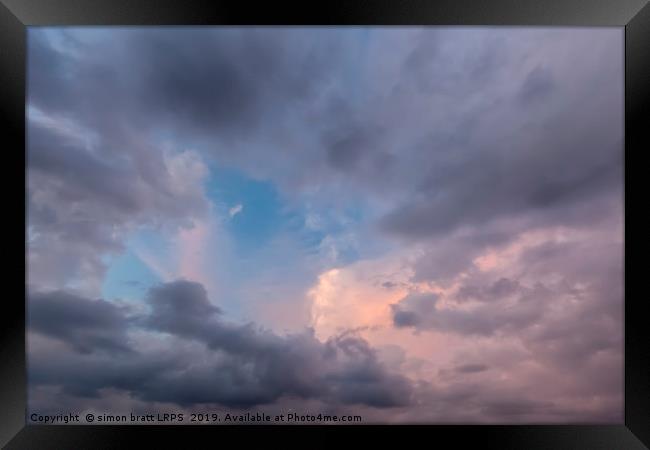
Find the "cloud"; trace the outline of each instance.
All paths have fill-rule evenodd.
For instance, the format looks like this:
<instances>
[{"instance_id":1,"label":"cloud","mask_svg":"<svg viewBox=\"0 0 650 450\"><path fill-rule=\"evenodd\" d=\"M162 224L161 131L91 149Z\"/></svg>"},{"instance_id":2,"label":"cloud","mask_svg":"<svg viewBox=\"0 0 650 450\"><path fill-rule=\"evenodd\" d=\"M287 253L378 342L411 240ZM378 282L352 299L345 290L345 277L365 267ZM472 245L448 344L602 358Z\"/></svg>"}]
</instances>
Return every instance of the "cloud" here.
<instances>
[{"instance_id":1,"label":"cloud","mask_svg":"<svg viewBox=\"0 0 650 450\"><path fill-rule=\"evenodd\" d=\"M357 30L234 29L123 30L90 39L80 31L61 33L68 52L53 44L52 33L30 31L30 105L51 117L64 117L81 129L93 131L99 143L92 159L85 152L45 153L51 160L73 155L74 164L93 164L78 179L86 192L96 192L101 201L135 213L139 210L137 178L161 193L165 164L155 150L154 136L170 135L218 163L237 167L256 177L274 181L286 196L307 196L318 202L337 197L340 208L359 198L380 219L376 225L389 237L426 243L466 229L485 242L536 224L590 223L594 215L605 216L609 198L622 196L622 65L608 63L620 56L622 35L618 30L369 30L370 44L361 45ZM503 233L485 233L484 228L496 221L517 221L520 227ZM48 205L57 205L81 191L69 185L60 198L49 198ZM60 163L43 161L50 177L59 172ZM193 198L182 198L173 205L201 208ZM119 156L132 161L132 168L107 163ZM127 74L118 67L131 67ZM99 169L106 175L92 176Z\"/></svg>"},{"instance_id":2,"label":"cloud","mask_svg":"<svg viewBox=\"0 0 650 450\"><path fill-rule=\"evenodd\" d=\"M467 365L462 365L455 368L456 372L461 373L475 373L482 372L486 370L488 370L488 366L483 364L465 364Z\"/></svg>"},{"instance_id":3,"label":"cloud","mask_svg":"<svg viewBox=\"0 0 650 450\"><path fill-rule=\"evenodd\" d=\"M38 118L28 122L28 222L34 238L30 241L28 257L29 280L41 289L47 288L54 289L70 284L89 294L96 295L105 269L104 255L122 252L124 241L129 232L143 226L176 228L186 226L206 214L208 206L200 184L208 173L199 156L190 151L167 153L150 149L136 149L128 156L112 154L110 143L97 149L81 138L43 124ZM158 172L154 177L150 177L149 171Z\"/></svg>"},{"instance_id":4,"label":"cloud","mask_svg":"<svg viewBox=\"0 0 650 450\"><path fill-rule=\"evenodd\" d=\"M407 378L390 372L378 361L375 351L367 342L351 333L340 334L323 342L316 339L311 331L281 336L252 324L238 325L223 321L219 308L211 304L201 284L181 280L151 288L147 297L150 313L128 316L114 305L102 300L91 301L60 292L49 294L34 294L30 302L30 331L64 342L77 351L60 353L54 359L46 348L52 344L37 340L30 347L30 377L32 389L42 385L58 385L68 392L81 392L86 396L98 396L100 390L112 388L129 392L133 397L156 402L171 402L179 405L216 404L228 407L246 407L272 403L283 397L314 398L328 403L347 405L362 404L380 408L409 405L413 389ZM143 334L162 334L170 336L162 348L148 350L137 345Z\"/></svg>"},{"instance_id":5,"label":"cloud","mask_svg":"<svg viewBox=\"0 0 650 450\"><path fill-rule=\"evenodd\" d=\"M538 101L551 94L555 86L555 82L552 73L540 66L538 66L531 71L526 77L522 85L519 93L519 97L522 102L527 103Z\"/></svg>"},{"instance_id":6,"label":"cloud","mask_svg":"<svg viewBox=\"0 0 650 450\"><path fill-rule=\"evenodd\" d=\"M535 299L535 303L524 299L513 306L502 306L498 308L492 305L482 305L469 311L445 309L437 306L438 298L435 294L410 294L396 304L392 305L394 324L399 327L414 327L418 329L432 328L446 332L454 332L466 335L491 335L501 332L515 333L532 325L541 318L544 310L537 305L544 299Z\"/></svg>"},{"instance_id":7,"label":"cloud","mask_svg":"<svg viewBox=\"0 0 650 450\"><path fill-rule=\"evenodd\" d=\"M622 30L552 29L182 29L60 30L30 29L28 44L28 265L30 324L30 389L40 405L83 405L89 395L95 404L186 405L209 403L243 408L253 405L349 405L379 420L410 421L616 420L622 408L622 311L623 61ZM226 321L229 273L205 269L232 264L223 245L209 245L212 227L204 183L211 165L238 169L249 178L271 182L288 204L309 204L304 227L324 234L317 258L308 259L287 240L278 239L255 262L261 275L245 286L251 309L277 323L312 321L315 331L286 334ZM152 263L167 282L182 274L221 295L219 307L209 302L205 288L189 282L172 282L152 289L138 314L97 298L108 256L123 251L129 236L142 228L163 229L178 237L179 273L154 258ZM330 234L331 217L342 215L354 209L359 224L341 224L351 233ZM285 289L287 266L275 263L295 259L303 285ZM311 292L307 286L316 271L322 272Z\"/></svg>"},{"instance_id":8,"label":"cloud","mask_svg":"<svg viewBox=\"0 0 650 450\"><path fill-rule=\"evenodd\" d=\"M440 82L433 84L440 94L473 106L462 109L450 104L445 117L437 118L432 132L408 138L411 145L402 147L403 162L412 161L408 176L415 181L411 194L386 214L380 225L385 231L409 240L424 240L456 232L463 228L482 228L496 220L526 217L537 223L569 224L572 220L587 224L587 214L578 215L570 212L613 193L620 193L622 185L622 67L600 72L599 77L589 77L589 87L572 88L583 76L574 72L576 56L588 67L602 64L596 53L585 53L592 40L583 34L539 36L532 60L538 63L530 69L522 63L509 36L490 34L482 45L477 44L469 32L461 36L476 45L461 53L467 65L487 66L490 70L464 71L462 64L437 48L447 45L444 34L439 32L430 61L440 63L434 69L422 62L414 67L412 62L405 71L421 71L430 79L440 77ZM602 51L617 56L621 37L604 36L595 37ZM550 59L547 55L565 39L574 39L571 54ZM406 80L398 104L413 109L416 101L408 103ZM516 73L524 79L520 86L510 86ZM472 90L487 87L491 90L473 98ZM533 39L534 32L523 32L520 37ZM438 107L432 106L426 117L431 117ZM499 65L491 65L489 61L500 59ZM588 113L583 109L587 103L592 105ZM426 42L419 44L425 48L434 45ZM584 46L585 50L579 57L577 51ZM502 55L496 47L503 49L507 55ZM437 104L446 104L443 96ZM413 116L400 109L402 115ZM427 98L427 91L419 93Z\"/></svg>"},{"instance_id":9,"label":"cloud","mask_svg":"<svg viewBox=\"0 0 650 450\"><path fill-rule=\"evenodd\" d=\"M38 333L64 342L76 351L84 354L99 350L119 353L132 351L129 345L126 333L128 325L128 319L124 310L104 300L89 300L61 291L34 293L29 297L28 320L28 328Z\"/></svg>"},{"instance_id":10,"label":"cloud","mask_svg":"<svg viewBox=\"0 0 650 450\"><path fill-rule=\"evenodd\" d=\"M440 293L412 292L391 305L393 325L400 329L430 334L438 339L447 335L466 343L465 349L452 352L461 363L441 370L441 377L449 384L454 372L483 377L482 385L489 383L493 373L501 373L514 383L530 387L540 376L534 372L554 373L563 395L557 392L548 398L574 398L577 403L586 404L589 396L608 398L607 402L622 401L622 328L623 281L620 224L585 230L541 231L489 251L480 258L489 258L491 262L479 268L470 264ZM535 415L536 410L545 406L515 402L517 406L495 401L494 405L483 403L482 410L486 417L496 415L504 417L521 413ZM480 352L476 348L487 344L505 349L504 342L512 342L522 353L517 356L518 364ZM476 358L490 362L490 370L483 370L482 365L465 362ZM558 414L571 414L555 404L552 409ZM529 400L537 402L544 397L540 395ZM612 411L621 411L619 402ZM590 383L578 382L588 378Z\"/></svg>"},{"instance_id":11,"label":"cloud","mask_svg":"<svg viewBox=\"0 0 650 450\"><path fill-rule=\"evenodd\" d=\"M243 205L240 203L230 208L228 211L229 216L232 218L243 211Z\"/></svg>"},{"instance_id":12,"label":"cloud","mask_svg":"<svg viewBox=\"0 0 650 450\"><path fill-rule=\"evenodd\" d=\"M367 30L371 44L362 45L357 30L249 29L204 29L152 30L132 29L91 40L79 32L67 33L69 52L58 51L43 34L31 31L30 103L52 115L60 112L118 144L134 135L151 135L163 129L221 162L235 165L263 178L270 178L290 195L322 189L349 196L353 190L367 201L400 200L387 206L383 226L389 232L413 237L453 229L460 223L483 223L494 218L542 208L562 208L591 197L616 184L621 177L622 113L622 67L606 63L619 55L622 34L616 30ZM110 54L110 66L96 54ZM101 111L94 108L90 98L104 105ZM52 70L38 70L53 59ZM132 67L127 74L117 67Z\"/></svg>"}]
</instances>

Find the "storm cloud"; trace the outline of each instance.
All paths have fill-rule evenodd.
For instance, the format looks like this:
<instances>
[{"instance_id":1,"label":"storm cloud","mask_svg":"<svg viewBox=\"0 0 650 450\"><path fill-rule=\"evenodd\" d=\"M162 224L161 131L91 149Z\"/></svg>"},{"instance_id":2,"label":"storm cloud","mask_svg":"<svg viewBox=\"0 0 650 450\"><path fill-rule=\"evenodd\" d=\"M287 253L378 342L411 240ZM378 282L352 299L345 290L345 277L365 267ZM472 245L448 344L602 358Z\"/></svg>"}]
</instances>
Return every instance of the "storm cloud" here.
<instances>
[{"instance_id":1,"label":"storm cloud","mask_svg":"<svg viewBox=\"0 0 650 450\"><path fill-rule=\"evenodd\" d=\"M45 293L34 293L30 298L28 317L28 328L43 335L60 340L81 353L90 353L96 350L104 350L110 352L127 352L131 351L126 338L126 329L128 324L124 312L118 307L111 303L101 300L88 300L66 292L58 291Z\"/></svg>"},{"instance_id":2,"label":"storm cloud","mask_svg":"<svg viewBox=\"0 0 650 450\"><path fill-rule=\"evenodd\" d=\"M214 404L231 407L247 407L271 403L282 397L312 398L335 404L361 404L382 408L408 405L412 401L413 389L409 380L388 370L378 360L374 350L367 342L351 333L345 333L321 343L309 330L299 334L281 336L252 324L238 325L223 321L218 309L209 302L204 288L199 284L182 280L155 287L149 293L150 311L144 315L123 310L103 300L84 299L62 292L32 295L28 331L66 343L74 352L58 352L56 356L34 344L30 361L30 378L34 386L54 385L72 393L78 392L91 397L99 395L99 390L112 388L131 392L135 397L150 401L175 403L179 405ZM129 342L128 335L134 333L162 333L172 338L166 345L167 349L147 350L139 348L137 340ZM203 345L188 347L189 353L170 353L169 346L182 345L185 340Z\"/></svg>"}]
</instances>

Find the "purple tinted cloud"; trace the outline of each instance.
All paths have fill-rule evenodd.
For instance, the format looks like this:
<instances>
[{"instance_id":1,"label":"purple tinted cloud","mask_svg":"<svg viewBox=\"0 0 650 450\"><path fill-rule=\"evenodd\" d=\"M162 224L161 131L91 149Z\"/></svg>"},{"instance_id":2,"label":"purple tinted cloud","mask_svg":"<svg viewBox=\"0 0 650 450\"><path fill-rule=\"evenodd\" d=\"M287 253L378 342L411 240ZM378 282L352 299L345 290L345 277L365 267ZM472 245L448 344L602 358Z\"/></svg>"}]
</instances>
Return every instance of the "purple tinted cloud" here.
<instances>
[{"instance_id":1,"label":"purple tinted cloud","mask_svg":"<svg viewBox=\"0 0 650 450\"><path fill-rule=\"evenodd\" d=\"M355 409L378 421L562 422L567 421L618 421L622 413L622 188L623 96L622 31L610 29L414 28L335 29L270 28L77 29L30 29L28 45L28 248L30 404L46 410L58 405L150 408L210 404L241 408L259 405ZM204 189L210 166L229 167L274 186L287 204L308 205L309 211L343 217L353 208L358 226L346 238L360 255L400 261L407 275L397 282L378 271L373 282L399 297L382 306L388 321L375 326L393 331L400 358L383 358L387 347L367 324L365 337L343 331L324 340L307 331L294 334L229 321L220 296L193 280L162 284L128 307L98 295L109 265L107 257L124 253L134 232L146 228L172 233L209 223L216 206ZM420 362L406 345L425 346L447 338L454 346ZM362 312L380 310L369 289L346 290ZM276 287L291 282L292 275L275 268ZM286 299L287 309L304 308L307 296ZM335 267L329 259L318 266L303 258L297 267ZM340 242L331 237L322 241L335 256ZM274 256L257 262L273 269L283 257ZM332 257L343 274L357 270ZM271 307L261 298L251 300L252 307ZM201 249L201 233L187 239ZM535 388L551 376L555 385Z\"/></svg>"}]
</instances>

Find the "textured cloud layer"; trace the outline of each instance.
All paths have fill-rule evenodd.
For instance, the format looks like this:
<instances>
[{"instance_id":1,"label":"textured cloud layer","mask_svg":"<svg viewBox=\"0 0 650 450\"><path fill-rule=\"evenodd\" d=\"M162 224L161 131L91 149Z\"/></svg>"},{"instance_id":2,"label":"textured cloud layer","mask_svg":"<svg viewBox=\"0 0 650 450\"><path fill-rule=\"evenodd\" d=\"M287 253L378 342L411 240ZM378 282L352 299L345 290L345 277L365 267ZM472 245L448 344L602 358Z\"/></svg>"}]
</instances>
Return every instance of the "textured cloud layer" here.
<instances>
[{"instance_id":1,"label":"textured cloud layer","mask_svg":"<svg viewBox=\"0 0 650 450\"><path fill-rule=\"evenodd\" d=\"M374 351L364 340L349 333L321 342L310 333L281 336L252 324L236 325L223 320L218 309L209 302L205 291L200 284L184 281L177 281L153 288L146 299L151 310L145 314L133 314L104 300L88 300L60 292L35 294L30 304L29 332L65 344L69 349L53 354L46 350L47 344L33 346L30 368L30 381L35 388L42 385L54 385L68 392L94 397L103 389L123 390L140 399L155 402L167 402L179 405L215 404L227 407L247 407L272 403L283 397L321 400L335 405L361 404L382 408L408 405L412 400L412 386L406 377L391 373L378 361ZM141 348L137 341L146 338L159 339L161 344L156 350ZM186 353L179 348L188 343L197 343Z\"/></svg>"},{"instance_id":2,"label":"textured cloud layer","mask_svg":"<svg viewBox=\"0 0 650 450\"><path fill-rule=\"evenodd\" d=\"M42 408L154 408L211 404L243 409L263 404L279 408L350 408L375 421L466 422L620 422L622 416L623 184L623 33L616 29L410 28L292 28L30 29L28 47L28 249L30 405ZM236 197L225 202L208 189L214 167L232 169L246 179L272 186L278 198L271 208L303 210L300 233L285 233L265 242L263 252L247 253L225 232L263 208ZM99 299L111 256L140 251L141 260L165 282L150 289L143 298ZM236 292L245 292L238 301L263 327L226 320ZM138 233L158 234L146 252L132 243ZM261 224L271 223L269 212L255 219ZM256 247L251 232L240 239ZM279 332L284 327L313 331Z\"/></svg>"}]
</instances>

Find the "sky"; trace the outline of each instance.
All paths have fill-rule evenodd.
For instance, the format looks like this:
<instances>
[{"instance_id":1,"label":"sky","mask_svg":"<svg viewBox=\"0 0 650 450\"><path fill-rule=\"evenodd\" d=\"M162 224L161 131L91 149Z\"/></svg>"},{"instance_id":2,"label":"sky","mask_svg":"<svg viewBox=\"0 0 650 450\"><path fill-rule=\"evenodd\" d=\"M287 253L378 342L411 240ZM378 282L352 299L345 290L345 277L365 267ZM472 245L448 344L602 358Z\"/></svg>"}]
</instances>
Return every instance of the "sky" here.
<instances>
[{"instance_id":1,"label":"sky","mask_svg":"<svg viewBox=\"0 0 650 450\"><path fill-rule=\"evenodd\" d=\"M417 27L154 27L28 28L27 149L27 306L28 410L39 413L135 413L215 411L362 415L364 423L623 423L623 28Z\"/></svg>"}]
</instances>

